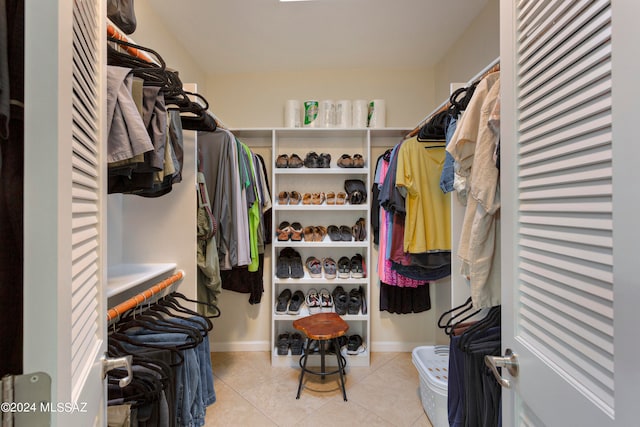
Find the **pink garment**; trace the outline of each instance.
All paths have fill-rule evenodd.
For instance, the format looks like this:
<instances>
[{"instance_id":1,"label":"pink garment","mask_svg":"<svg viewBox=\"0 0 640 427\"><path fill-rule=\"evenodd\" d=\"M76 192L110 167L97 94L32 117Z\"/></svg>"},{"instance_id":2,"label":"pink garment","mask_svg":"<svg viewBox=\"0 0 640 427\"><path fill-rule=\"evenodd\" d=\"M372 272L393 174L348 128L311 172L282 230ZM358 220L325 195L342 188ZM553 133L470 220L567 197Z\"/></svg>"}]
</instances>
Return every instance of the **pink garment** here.
<instances>
[{"instance_id":1,"label":"pink garment","mask_svg":"<svg viewBox=\"0 0 640 427\"><path fill-rule=\"evenodd\" d=\"M380 211L379 240L378 255L378 273L380 281L391 286L415 288L426 283L423 281L415 280L404 276L393 270L392 269L392 261L386 258L386 253L387 245L391 242L388 242L388 221L389 215L387 211L381 208ZM381 168L380 179L383 182L387 174L389 162L381 162ZM397 233L394 227L394 237ZM400 236L405 235L402 232Z\"/></svg>"}]
</instances>

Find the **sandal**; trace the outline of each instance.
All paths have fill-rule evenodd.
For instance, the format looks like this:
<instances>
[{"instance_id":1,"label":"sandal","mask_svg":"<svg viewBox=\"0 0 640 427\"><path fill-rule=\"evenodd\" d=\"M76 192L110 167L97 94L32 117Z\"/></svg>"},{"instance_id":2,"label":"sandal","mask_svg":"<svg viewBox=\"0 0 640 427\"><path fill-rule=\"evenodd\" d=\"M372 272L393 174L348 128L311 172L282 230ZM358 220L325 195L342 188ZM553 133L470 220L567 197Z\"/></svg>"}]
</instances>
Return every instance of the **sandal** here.
<instances>
[{"instance_id":1,"label":"sandal","mask_svg":"<svg viewBox=\"0 0 640 427\"><path fill-rule=\"evenodd\" d=\"M289 203L289 193L285 191L283 191L278 194L278 203L282 205L285 205Z\"/></svg>"},{"instance_id":2,"label":"sandal","mask_svg":"<svg viewBox=\"0 0 640 427\"><path fill-rule=\"evenodd\" d=\"M329 205L335 205L336 203L336 197L335 192L331 191L331 192L326 193L326 204Z\"/></svg>"},{"instance_id":3,"label":"sandal","mask_svg":"<svg viewBox=\"0 0 640 427\"><path fill-rule=\"evenodd\" d=\"M308 226L303 229L304 240L309 242L314 241L314 227L310 226Z\"/></svg>"},{"instance_id":4,"label":"sandal","mask_svg":"<svg viewBox=\"0 0 640 427\"><path fill-rule=\"evenodd\" d=\"M289 158L288 163L288 167L291 168L300 168L303 166L303 162L301 158L296 154L294 152Z\"/></svg>"},{"instance_id":5,"label":"sandal","mask_svg":"<svg viewBox=\"0 0 640 427\"><path fill-rule=\"evenodd\" d=\"M319 259L315 257L311 256L312 257L307 258L305 262L305 264L309 273L309 276L313 278L321 278L322 276L322 265Z\"/></svg>"},{"instance_id":6,"label":"sandal","mask_svg":"<svg viewBox=\"0 0 640 427\"><path fill-rule=\"evenodd\" d=\"M363 168L364 166L364 159L362 155L360 154L354 154L353 159L353 167L356 168Z\"/></svg>"},{"instance_id":7,"label":"sandal","mask_svg":"<svg viewBox=\"0 0 640 427\"><path fill-rule=\"evenodd\" d=\"M282 253L277 260L277 266L276 277L281 279L285 279L290 278L290 258Z\"/></svg>"},{"instance_id":8,"label":"sandal","mask_svg":"<svg viewBox=\"0 0 640 427\"><path fill-rule=\"evenodd\" d=\"M301 290L296 290L293 294L293 295L289 304L288 310L288 314L299 315L300 311L302 305L305 300L305 297Z\"/></svg>"},{"instance_id":9,"label":"sandal","mask_svg":"<svg viewBox=\"0 0 640 427\"><path fill-rule=\"evenodd\" d=\"M331 241L340 241L342 240L340 230L337 226L333 225L329 225L327 229L327 232L329 236Z\"/></svg>"},{"instance_id":10,"label":"sandal","mask_svg":"<svg viewBox=\"0 0 640 427\"><path fill-rule=\"evenodd\" d=\"M322 242L324 239L326 235L327 231L326 227L322 226L318 226L314 227L313 235L314 239L313 241L318 242Z\"/></svg>"},{"instance_id":11,"label":"sandal","mask_svg":"<svg viewBox=\"0 0 640 427\"><path fill-rule=\"evenodd\" d=\"M289 204L291 205L295 205L299 204L302 198L300 194L296 191L291 191L289 194Z\"/></svg>"},{"instance_id":12,"label":"sandal","mask_svg":"<svg viewBox=\"0 0 640 427\"><path fill-rule=\"evenodd\" d=\"M334 260L332 258L328 257L329 258L324 258L323 263L324 275L325 279L335 279L336 277L336 264Z\"/></svg>"},{"instance_id":13,"label":"sandal","mask_svg":"<svg viewBox=\"0 0 640 427\"><path fill-rule=\"evenodd\" d=\"M300 279L304 278L304 270L301 258L299 253L294 251L294 255L290 256L290 277L296 279ZM295 292L294 295L295 297ZM304 295L303 298L304 300Z\"/></svg>"},{"instance_id":14,"label":"sandal","mask_svg":"<svg viewBox=\"0 0 640 427\"><path fill-rule=\"evenodd\" d=\"M351 263L349 259L345 256L344 256L339 259L337 264L338 270L338 277L341 278L346 279L350 278L351 267Z\"/></svg>"},{"instance_id":15,"label":"sandal","mask_svg":"<svg viewBox=\"0 0 640 427\"><path fill-rule=\"evenodd\" d=\"M279 295L277 299L275 312L280 314L288 312L287 311L288 305L292 295L291 291L288 289L284 289Z\"/></svg>"},{"instance_id":16,"label":"sandal","mask_svg":"<svg viewBox=\"0 0 640 427\"><path fill-rule=\"evenodd\" d=\"M337 162L338 166L344 168L352 168L353 166L353 160L350 155L346 154L343 154Z\"/></svg>"},{"instance_id":17,"label":"sandal","mask_svg":"<svg viewBox=\"0 0 640 427\"><path fill-rule=\"evenodd\" d=\"M303 229L300 223L299 222L295 222L290 225L290 237L292 241L302 241L302 237Z\"/></svg>"},{"instance_id":18,"label":"sandal","mask_svg":"<svg viewBox=\"0 0 640 427\"><path fill-rule=\"evenodd\" d=\"M317 193L313 193L311 197L311 204L316 205L320 205L324 202L326 195L325 197L325 193L321 192L319 193L315 192Z\"/></svg>"},{"instance_id":19,"label":"sandal","mask_svg":"<svg viewBox=\"0 0 640 427\"><path fill-rule=\"evenodd\" d=\"M336 204L340 205L344 205L346 202L346 198L347 196L345 192L339 192L338 194L337 192Z\"/></svg>"},{"instance_id":20,"label":"sandal","mask_svg":"<svg viewBox=\"0 0 640 427\"><path fill-rule=\"evenodd\" d=\"M284 222L281 222L276 231L278 241L287 241L290 239L291 235L291 231L290 224L286 221L282 221Z\"/></svg>"},{"instance_id":21,"label":"sandal","mask_svg":"<svg viewBox=\"0 0 640 427\"><path fill-rule=\"evenodd\" d=\"M304 195L302 197L302 204L305 205L310 205L312 202L312 195L309 193L304 193Z\"/></svg>"},{"instance_id":22,"label":"sandal","mask_svg":"<svg viewBox=\"0 0 640 427\"><path fill-rule=\"evenodd\" d=\"M352 231L351 227L344 225L343 224L340 228L341 240L344 241L351 241L352 239Z\"/></svg>"},{"instance_id":23,"label":"sandal","mask_svg":"<svg viewBox=\"0 0 640 427\"><path fill-rule=\"evenodd\" d=\"M282 154L277 157L276 163L276 167L279 168L288 168L289 166L289 159L287 154Z\"/></svg>"}]
</instances>

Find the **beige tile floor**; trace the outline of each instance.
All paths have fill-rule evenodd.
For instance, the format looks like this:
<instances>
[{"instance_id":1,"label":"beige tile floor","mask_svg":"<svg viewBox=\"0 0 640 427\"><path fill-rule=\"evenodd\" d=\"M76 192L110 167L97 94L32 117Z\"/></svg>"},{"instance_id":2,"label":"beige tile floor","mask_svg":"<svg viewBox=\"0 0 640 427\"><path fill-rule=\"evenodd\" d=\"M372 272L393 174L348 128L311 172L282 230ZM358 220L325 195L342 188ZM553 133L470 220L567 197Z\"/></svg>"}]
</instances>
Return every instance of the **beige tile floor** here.
<instances>
[{"instance_id":1,"label":"beige tile floor","mask_svg":"<svg viewBox=\"0 0 640 427\"><path fill-rule=\"evenodd\" d=\"M365 426L432 427L431 423L423 410L419 394L419 376L411 360L411 353L372 353L370 367L347 367L346 387L348 401L344 402L337 377L327 377L324 382L317 376L305 376L305 384L299 401L295 398L299 376L299 369L288 367L271 367L269 352L232 352L228 353L211 353L217 401L207 409L206 426Z\"/></svg>"}]
</instances>

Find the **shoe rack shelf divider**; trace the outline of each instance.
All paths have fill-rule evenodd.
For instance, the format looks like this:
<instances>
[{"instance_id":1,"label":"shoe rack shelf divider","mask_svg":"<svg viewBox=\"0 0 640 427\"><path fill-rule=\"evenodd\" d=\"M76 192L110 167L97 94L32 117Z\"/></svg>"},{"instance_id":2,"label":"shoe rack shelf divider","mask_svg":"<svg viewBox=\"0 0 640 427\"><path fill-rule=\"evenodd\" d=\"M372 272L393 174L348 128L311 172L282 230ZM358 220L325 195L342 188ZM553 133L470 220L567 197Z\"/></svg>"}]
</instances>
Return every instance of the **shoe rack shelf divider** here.
<instances>
[{"instance_id":1,"label":"shoe rack shelf divider","mask_svg":"<svg viewBox=\"0 0 640 427\"><path fill-rule=\"evenodd\" d=\"M271 281L271 349L273 366L298 366L299 355L277 355L277 337L284 332L296 332L292 325L293 321L310 314L304 303L299 314L276 314L275 309L278 296L284 289L301 290L305 295L314 287L318 292L325 287L331 294L337 286L342 286L347 293L353 288L363 287L367 313L341 316L350 326L347 335L358 334L363 338L364 352L357 355L345 355L348 366L369 366L370 360L371 314L372 310L371 293L371 273L376 267L372 265L370 215L371 190L376 158L372 158L371 147L393 147L409 130L405 128L364 129L275 128L233 129L234 134L242 141L251 147L267 147L271 143L271 188L273 209L272 220L273 242L271 246L271 277L265 277L265 289ZM301 279L283 278L276 277L278 254L288 246L300 253L303 265L308 256L314 256L321 260L329 256L337 263L341 256L350 258L358 253L363 256L366 274L364 278L330 279L320 278L311 278L305 266L305 277ZM277 241L276 230L281 222L298 222L303 226L353 226L360 217L365 219L367 234L365 241L332 241L327 234L322 242L296 241ZM360 179L365 183L368 194L366 203L358 205L327 205L325 200L321 205L278 204L278 196L281 191L305 193L344 191L345 179ZM282 154L297 154L303 161L308 152L327 153L331 154L331 168L275 168L276 158ZM366 162L363 168L342 168L337 166L337 161L344 154L361 154Z\"/></svg>"}]
</instances>

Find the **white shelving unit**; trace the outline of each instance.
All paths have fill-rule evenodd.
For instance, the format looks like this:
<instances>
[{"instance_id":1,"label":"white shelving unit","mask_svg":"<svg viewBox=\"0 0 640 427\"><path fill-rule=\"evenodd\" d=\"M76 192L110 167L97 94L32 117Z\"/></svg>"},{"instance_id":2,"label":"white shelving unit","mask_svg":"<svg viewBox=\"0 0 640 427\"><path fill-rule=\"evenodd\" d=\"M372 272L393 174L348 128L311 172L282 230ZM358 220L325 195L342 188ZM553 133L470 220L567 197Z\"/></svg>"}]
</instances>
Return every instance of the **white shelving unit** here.
<instances>
[{"instance_id":1,"label":"white shelving unit","mask_svg":"<svg viewBox=\"0 0 640 427\"><path fill-rule=\"evenodd\" d=\"M234 135L251 147L271 147L271 190L273 201L272 230L274 234L271 249L272 276L270 280L272 321L271 332L272 366L297 366L300 356L289 354L285 356L276 354L277 337L284 332L296 332L291 323L298 318L310 315L305 304L298 315L276 314L275 307L278 296L284 289L301 290L306 296L309 290L326 288L330 293L339 285L347 291L363 287L367 312L356 315L343 315L344 320L349 324L348 336L355 334L362 336L366 351L356 356L347 355L347 365L352 366L369 366L370 359L371 315L371 270L376 268L371 263L370 209L371 189L376 158L372 158L372 147L393 147L410 129L405 128L365 129L305 128L255 128L233 130ZM305 266L305 277L300 279L283 279L276 277L278 254L288 246L300 253L303 264L310 255L320 259L330 257L337 263L341 256L363 255L367 276L361 279L340 279L310 278ZM303 226L353 226L360 217L365 219L367 234L365 241L332 241L327 234L322 242L296 241L277 241L276 230L281 222L298 222ZM278 203L278 196L281 191L305 193L344 191L345 179L361 179L365 184L368 194L366 203L359 205L327 205L325 201L322 205L282 205ZM331 168L276 168L275 163L279 155L296 153L304 162L306 154L313 151L319 154L328 152L331 156ZM363 168L342 168L337 166L337 160L344 154L361 154L366 162ZM269 278L265 278L265 285L269 287Z\"/></svg>"}]
</instances>

